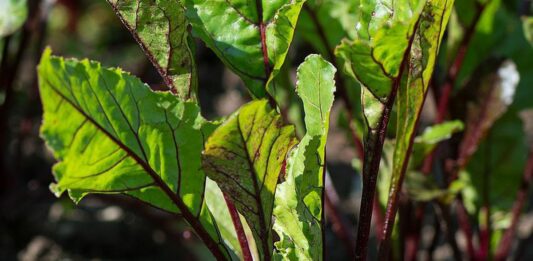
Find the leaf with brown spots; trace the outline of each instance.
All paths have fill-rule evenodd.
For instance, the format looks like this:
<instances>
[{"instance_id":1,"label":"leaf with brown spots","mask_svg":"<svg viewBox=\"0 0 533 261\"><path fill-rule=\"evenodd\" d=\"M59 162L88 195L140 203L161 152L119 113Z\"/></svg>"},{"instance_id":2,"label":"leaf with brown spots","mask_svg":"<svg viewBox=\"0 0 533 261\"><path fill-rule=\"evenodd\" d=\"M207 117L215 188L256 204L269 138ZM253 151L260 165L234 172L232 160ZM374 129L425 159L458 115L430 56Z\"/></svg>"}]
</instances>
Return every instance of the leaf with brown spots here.
<instances>
[{"instance_id":1,"label":"leaf with brown spots","mask_svg":"<svg viewBox=\"0 0 533 261\"><path fill-rule=\"evenodd\" d=\"M262 260L270 260L273 251L272 238L272 213L275 193L279 175L284 170L283 165L289 150L296 143L294 128L290 126L283 126L282 120L278 113L270 107L266 100L259 100L248 103L235 113L222 125L215 130L206 143L203 158L203 166L209 178L217 182L222 191L233 201L237 209L245 218L253 233Z\"/></svg>"},{"instance_id":2,"label":"leaf with brown spots","mask_svg":"<svg viewBox=\"0 0 533 261\"><path fill-rule=\"evenodd\" d=\"M197 93L197 78L194 60L194 43L188 32L188 23L185 17L184 10L178 0L108 0L115 12L119 17L127 28L132 34L164 80L167 85L181 100L196 99Z\"/></svg>"}]
</instances>

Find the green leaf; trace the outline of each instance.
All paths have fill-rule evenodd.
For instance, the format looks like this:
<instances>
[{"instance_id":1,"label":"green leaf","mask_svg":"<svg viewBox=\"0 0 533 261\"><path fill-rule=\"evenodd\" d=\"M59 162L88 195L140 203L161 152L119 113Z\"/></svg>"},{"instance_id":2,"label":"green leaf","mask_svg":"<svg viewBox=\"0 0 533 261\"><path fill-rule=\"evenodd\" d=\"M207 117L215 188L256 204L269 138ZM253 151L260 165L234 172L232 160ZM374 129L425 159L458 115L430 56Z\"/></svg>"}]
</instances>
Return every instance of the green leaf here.
<instances>
[{"instance_id":1,"label":"green leaf","mask_svg":"<svg viewBox=\"0 0 533 261\"><path fill-rule=\"evenodd\" d=\"M388 209L393 206L398 198L398 192L401 188L401 184L408 167L417 126L427 93L430 80L432 77L441 41L453 7L453 0L439 0L435 1L427 1L425 5L421 16L416 28L414 40L407 58L409 62L405 77L404 76L398 90L398 96L396 100L397 115L396 141L393 159L392 179L389 194Z\"/></svg>"},{"instance_id":2,"label":"green leaf","mask_svg":"<svg viewBox=\"0 0 533 261\"><path fill-rule=\"evenodd\" d=\"M299 144L291 153L287 163L287 171L284 182L278 186L275 201L274 215L276 219L274 227L280 238L276 245L278 252L279 258L287 260L322 260L324 249L322 220L323 216L322 201L324 186L325 149L329 124L329 115L334 99L335 83L334 79L336 68L318 55L309 55L299 67L297 73L297 92L303 103L304 108L306 133Z\"/></svg>"},{"instance_id":3,"label":"green leaf","mask_svg":"<svg viewBox=\"0 0 533 261\"><path fill-rule=\"evenodd\" d=\"M193 27L193 33L204 41L208 47L212 49L225 64L241 77L251 92L256 97L261 98L266 96L268 86L270 92L275 92L275 87L270 82L280 69L283 64L294 33L294 29L304 0L256 0L255 2L239 0L224 1L182 0L186 7L186 14Z\"/></svg>"},{"instance_id":4,"label":"green leaf","mask_svg":"<svg viewBox=\"0 0 533 261\"><path fill-rule=\"evenodd\" d=\"M215 182L207 178L206 184L205 199L206 203L214 218L218 226L221 235L225 242L232 251L236 254L238 258L242 260L242 252L237 235L229 210L227 206L223 201L224 197L220 189Z\"/></svg>"},{"instance_id":5,"label":"green leaf","mask_svg":"<svg viewBox=\"0 0 533 261\"><path fill-rule=\"evenodd\" d=\"M369 1L361 3L359 21L356 26L358 37L352 41L344 41L337 49L337 55L344 63L344 69L363 85L362 95L363 113L366 119L368 130L365 143L365 160L363 170L366 186L374 186L375 179L373 171L379 166L384 135L393 103L397 102L398 125L397 129L396 146L393 158L393 168L387 213L393 213L386 217L384 241L387 243L392 231L397 204L398 194L408 162L408 158L414 137L414 131L432 73L439 47L453 4L453 0L422 1L412 0L402 1ZM380 254L382 258L389 246L385 244L380 247ZM373 197L372 192L362 196ZM373 191L372 187L366 191ZM368 204L362 206L367 208Z\"/></svg>"},{"instance_id":6,"label":"green leaf","mask_svg":"<svg viewBox=\"0 0 533 261\"><path fill-rule=\"evenodd\" d=\"M373 130L377 129L386 104L390 99L389 97L400 83L402 68L408 64L407 54L414 40L414 33L426 1L419 0L377 1L365 1L360 4L360 14L356 25L357 37L352 41L344 40L336 50L336 54L344 66L344 70L350 75L356 78L363 86L362 94L363 112L369 128Z\"/></svg>"},{"instance_id":7,"label":"green leaf","mask_svg":"<svg viewBox=\"0 0 533 261\"><path fill-rule=\"evenodd\" d=\"M452 121L446 122L427 127L422 134L415 139L415 143L420 144L435 145L442 141L450 138L453 133L463 130L464 126L462 122L458 120L454 120Z\"/></svg>"},{"instance_id":8,"label":"green leaf","mask_svg":"<svg viewBox=\"0 0 533 261\"><path fill-rule=\"evenodd\" d=\"M28 13L27 4L27 0L2 0L0 3L0 37L4 37L12 34L18 30L22 26L26 20Z\"/></svg>"},{"instance_id":9,"label":"green leaf","mask_svg":"<svg viewBox=\"0 0 533 261\"><path fill-rule=\"evenodd\" d=\"M462 122L458 120L451 121L442 123L427 127L421 135L416 137L414 141L413 148L413 154L411 159L410 164L414 169L421 164L425 158L430 152L434 150L438 143L444 140L451 138L452 134L462 131L465 128Z\"/></svg>"},{"instance_id":10,"label":"green leaf","mask_svg":"<svg viewBox=\"0 0 533 261\"><path fill-rule=\"evenodd\" d=\"M348 1L340 0L307 0L301 12L296 31L296 35L302 38L327 60L337 67L340 62L334 52L336 47L344 38L353 39L357 37L357 32L355 26L359 12L359 0ZM346 76L342 72L337 75L338 87L342 90L344 103L349 103L348 112L342 112L338 118L337 125L343 129L350 136L355 132L358 138L362 138L365 124L361 111L361 89L360 85L356 80Z\"/></svg>"},{"instance_id":11,"label":"green leaf","mask_svg":"<svg viewBox=\"0 0 533 261\"><path fill-rule=\"evenodd\" d=\"M405 170L409 160L409 148L413 142L414 138L416 125L419 119L422 107L425 99L439 49L440 43L453 7L453 0L441 0L435 1L427 2L417 26L414 41L408 57L410 61L408 70L406 76L398 91L397 104L397 124L396 145L394 155L393 179L399 179L399 177Z\"/></svg>"},{"instance_id":12,"label":"green leaf","mask_svg":"<svg viewBox=\"0 0 533 261\"><path fill-rule=\"evenodd\" d=\"M234 203L237 209L245 218L253 233L262 260L270 260L272 253L272 212L278 176L282 172L287 153L296 141L293 126L283 126L282 120L278 113L270 107L266 100L256 100L245 105L235 113L208 138L203 155L203 165L208 177L218 183L220 188Z\"/></svg>"},{"instance_id":13,"label":"green leaf","mask_svg":"<svg viewBox=\"0 0 533 261\"><path fill-rule=\"evenodd\" d=\"M197 76L194 58L194 43L188 32L188 23L186 19L184 9L178 1L174 0L152 0L148 1L144 0L107 0L111 5L126 27L132 34L164 80L168 86L181 100L196 99L197 93Z\"/></svg>"},{"instance_id":14,"label":"green leaf","mask_svg":"<svg viewBox=\"0 0 533 261\"><path fill-rule=\"evenodd\" d=\"M406 190L408 195L410 199L417 201L428 202L433 200L437 200L442 201L447 204L450 204L456 197L456 195L467 185L461 180L456 180L451 183L448 189L441 189L436 182L431 176L425 175L419 172L412 171L407 173L406 178Z\"/></svg>"},{"instance_id":15,"label":"green leaf","mask_svg":"<svg viewBox=\"0 0 533 261\"><path fill-rule=\"evenodd\" d=\"M203 199L206 176L201 168L201 152L205 138L213 131L214 125L203 119L197 105L191 102L179 102L170 92L154 92L136 78L118 69L106 69L96 62L69 60L51 56L51 52L49 48L44 53L38 68L41 96L44 112L41 134L59 162L52 168L57 183L51 185L51 189L58 196L67 191L76 203L89 193L113 194L118 193L130 195L169 212L180 213L191 225L202 239L209 238L217 244L220 252L229 257Z\"/></svg>"}]
</instances>

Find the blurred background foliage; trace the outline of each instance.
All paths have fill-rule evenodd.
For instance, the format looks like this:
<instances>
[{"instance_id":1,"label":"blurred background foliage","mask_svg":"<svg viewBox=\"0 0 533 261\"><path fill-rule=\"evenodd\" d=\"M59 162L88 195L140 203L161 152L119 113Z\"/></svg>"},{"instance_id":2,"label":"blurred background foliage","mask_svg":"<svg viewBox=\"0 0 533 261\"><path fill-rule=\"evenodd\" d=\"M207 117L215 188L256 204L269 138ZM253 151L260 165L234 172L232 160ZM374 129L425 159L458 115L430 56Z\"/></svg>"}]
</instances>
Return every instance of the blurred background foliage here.
<instances>
[{"instance_id":1,"label":"blurred background foliage","mask_svg":"<svg viewBox=\"0 0 533 261\"><path fill-rule=\"evenodd\" d=\"M51 169L53 159L38 134L42 114L37 86L35 66L45 46L51 46L56 55L97 60L110 67L120 67L139 77L155 89L163 89L163 81L105 0L0 0L0 184L0 260L112 259L164 260L168 259L203 260L209 258L208 252L185 224L169 215L128 198L117 196L90 196L77 207L65 198L56 199L47 187L52 181ZM490 215L494 231L492 239L495 248L503 230L510 224L510 212L532 146L530 137L532 130L526 131L519 112L533 108L533 24L532 19L533 3L529 0L457 0L441 51L430 92L425 105L419 133L434 122L437 111L436 102L442 94L441 87L446 80L448 70L468 39L461 68L452 87L449 118L463 121L466 130L476 125L476 114L468 115L469 108L488 108L489 116L481 120L490 123L490 113L496 106L478 92L488 75L496 74L504 60L511 60L517 70L503 71L509 81L519 78L518 85L502 115L486 126L484 138L480 141L466 167L460 174L460 184L450 193L461 193L473 224L482 224L482 206L487 199L492 207ZM340 211L341 227L328 215L326 242L327 255L329 260L346 259L346 238L354 238L357 212L361 186L357 159L359 145L352 142L348 120L354 119L354 132L359 136L363 134L358 84L342 73L336 78L337 86L344 86L333 109L328 147L328 170L333 186L333 203ZM300 105L295 100L294 85L296 68L309 53L318 53L336 65L334 50L341 40L355 36L355 21L358 14L358 1L330 0L308 0L300 16L295 37L284 66L276 79L284 89L276 98L292 123L303 133ZM202 42L197 41L197 63L199 75L199 97L204 116L210 119L226 116L251 98L242 83ZM420 201L432 200L446 188L446 178L442 170L447 162L443 160L434 165L432 178L422 177L413 170L408 179L407 194ZM437 259L451 259L452 253L443 235L439 236L433 209L426 206L420 257L430 253ZM533 244L533 214L529 203L519 233L522 242L516 246L513 257L523 260L533 257L533 250L524 246ZM457 132L436 151L452 158L466 132ZM385 204L388 185L379 184L381 207ZM385 177L387 168L387 155L391 155L393 146L386 146L382 168ZM392 119L388 131L393 137L395 124ZM400 211L400 219L408 220L410 214ZM403 242L396 242L398 253L403 249Z\"/></svg>"}]
</instances>

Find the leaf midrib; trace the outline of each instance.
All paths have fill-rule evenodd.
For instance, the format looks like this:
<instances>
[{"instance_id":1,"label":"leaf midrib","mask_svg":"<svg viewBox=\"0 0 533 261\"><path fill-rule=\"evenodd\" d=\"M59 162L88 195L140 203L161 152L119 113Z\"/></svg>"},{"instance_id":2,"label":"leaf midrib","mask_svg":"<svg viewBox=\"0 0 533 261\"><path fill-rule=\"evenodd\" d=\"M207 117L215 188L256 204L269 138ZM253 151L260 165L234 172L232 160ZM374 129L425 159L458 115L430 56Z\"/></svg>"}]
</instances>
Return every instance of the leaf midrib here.
<instances>
[{"instance_id":1,"label":"leaf midrib","mask_svg":"<svg viewBox=\"0 0 533 261\"><path fill-rule=\"evenodd\" d=\"M266 261L270 259L270 253L268 241L268 235L265 218L266 217L261 200L261 190L258 183L258 175L254 167L255 158L253 159L250 157L248 149L246 145L248 140L244 137L240 122L240 118L241 114L236 116L239 135L240 136L247 162L251 173L251 177L253 182L253 186L256 193L253 195L258 207L258 213L261 230L260 232L262 237L267 237L262 239L261 242ZM250 136L253 129L257 113L257 110L254 114L252 121L252 126L250 126ZM263 134L264 136L272 123L276 119L273 117L272 121L268 125ZM257 149L258 151L263 143L264 137L263 137ZM254 158L256 154L257 156L257 151L254 154ZM265 172L269 170L266 169ZM265 183L263 181L262 185ZM268 157L267 162L268 164Z\"/></svg>"},{"instance_id":2,"label":"leaf midrib","mask_svg":"<svg viewBox=\"0 0 533 261\"><path fill-rule=\"evenodd\" d=\"M158 187L159 187L167 193L170 192L170 194L174 195L174 194L157 173L151 167L148 163L143 160L135 153L128 147L119 140L108 131L99 124L79 107L67 97L56 87L47 79L45 80L52 90L75 109L78 112L84 116L90 123L103 133L109 138L132 158L151 176ZM166 195L168 196L174 201L174 196ZM176 205L180 205L178 203L174 202ZM181 201L178 198L177 201Z\"/></svg>"},{"instance_id":3,"label":"leaf midrib","mask_svg":"<svg viewBox=\"0 0 533 261\"><path fill-rule=\"evenodd\" d=\"M211 250L217 259L221 260L225 258L225 254L223 254L218 243L214 241L196 217L189 210L183 201L170 189L156 172L151 167L148 163L144 161L129 148L100 125L86 113L69 99L56 87L46 78L45 79L46 83L50 86L51 90L58 95L69 104L78 112L81 114L99 130L103 133L122 149L140 165L153 180L155 185L161 189L180 211L181 214L194 229L198 235Z\"/></svg>"}]
</instances>

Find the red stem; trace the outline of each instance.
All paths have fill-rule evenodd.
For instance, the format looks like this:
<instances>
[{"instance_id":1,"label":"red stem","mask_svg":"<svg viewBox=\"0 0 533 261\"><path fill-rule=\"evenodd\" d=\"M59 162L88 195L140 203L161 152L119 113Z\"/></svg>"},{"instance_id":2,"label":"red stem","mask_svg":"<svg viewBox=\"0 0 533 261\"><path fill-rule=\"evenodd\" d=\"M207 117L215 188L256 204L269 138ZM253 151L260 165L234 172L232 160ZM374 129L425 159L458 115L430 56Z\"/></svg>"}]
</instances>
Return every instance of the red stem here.
<instances>
[{"instance_id":1,"label":"red stem","mask_svg":"<svg viewBox=\"0 0 533 261\"><path fill-rule=\"evenodd\" d=\"M393 79L393 83L390 94L388 96L379 120L377 128L374 129L368 128L367 136L365 139L363 167L363 185L359 221L356 243L356 256L355 260L366 260L368 245L369 234L372 217L377 178L379 172L379 168L387 127L398 89L401 83L401 79L409 59L412 44L414 40L414 34L409 38L408 46L403 55L402 61L400 65L400 70L397 77ZM416 20L415 29L418 25L420 20Z\"/></svg>"},{"instance_id":2,"label":"red stem","mask_svg":"<svg viewBox=\"0 0 533 261\"><path fill-rule=\"evenodd\" d=\"M261 21L260 20L259 29L260 27L261 45L263 56L263 60L265 69L266 79L268 79L271 73L270 65L269 61L267 45L266 40L266 29L265 24ZM258 12L260 11L259 9Z\"/></svg>"},{"instance_id":3,"label":"red stem","mask_svg":"<svg viewBox=\"0 0 533 261\"><path fill-rule=\"evenodd\" d=\"M465 32L464 36L460 44L454 61L448 71L443 89L438 105L438 112L436 120L437 124L438 123L442 122L446 115L448 107L449 98L457 79L458 74L462 67L465 56L475 32L475 28L476 28L482 13L485 7L485 5L478 4L475 15L470 25Z\"/></svg>"},{"instance_id":4,"label":"red stem","mask_svg":"<svg viewBox=\"0 0 533 261\"><path fill-rule=\"evenodd\" d=\"M267 88L266 84L267 84L268 80L270 77L272 71L271 66L268 55L268 50L266 34L266 25L263 21L263 8L261 0L256 0L256 8L258 16L258 20L256 26L258 26L260 30L260 40L261 48L263 59L265 74L265 88ZM272 108L276 108L276 103L275 99L271 94L267 92L267 97L270 104ZM284 115L282 115L284 119L288 118Z\"/></svg>"},{"instance_id":5,"label":"red stem","mask_svg":"<svg viewBox=\"0 0 533 261\"><path fill-rule=\"evenodd\" d=\"M391 238L393 228L396 214L399 206L398 202L408 164L411 153L412 152L415 135L411 135L406 153L398 181L398 184L396 190L391 190L387 204L384 226L382 232L382 240L379 249L379 256L380 260L387 260L391 242L390 238ZM418 112L414 126L415 130L421 117L420 116L422 111L421 108ZM427 96L427 92L425 92L422 104L424 104Z\"/></svg>"},{"instance_id":6,"label":"red stem","mask_svg":"<svg viewBox=\"0 0 533 261\"><path fill-rule=\"evenodd\" d=\"M462 196L460 194L456 200L456 212L458 220L459 226L465 237L466 241L467 252L470 260L475 260L476 256L476 253L474 249L473 242L473 236L472 229L470 224L469 217L463 202L462 200Z\"/></svg>"},{"instance_id":7,"label":"red stem","mask_svg":"<svg viewBox=\"0 0 533 261\"><path fill-rule=\"evenodd\" d=\"M511 223L510 227L506 230L501 240L494 259L497 261L503 261L508 255L511 249L512 243L515 236L516 230L521 212L527 200L528 191L530 186L531 181L533 177L533 150L530 151L528 160L525 168L520 187L517 193L516 199L513 206L512 211L512 216Z\"/></svg>"},{"instance_id":8,"label":"red stem","mask_svg":"<svg viewBox=\"0 0 533 261\"><path fill-rule=\"evenodd\" d=\"M485 219L483 220L484 224L480 225L479 238L479 248L476 256L476 260L488 260L490 252L490 241L491 237L490 222L490 204L484 204L480 211L480 215Z\"/></svg>"},{"instance_id":9,"label":"red stem","mask_svg":"<svg viewBox=\"0 0 533 261\"><path fill-rule=\"evenodd\" d=\"M484 97L484 101L480 107L480 111L473 123L469 124L469 128L467 129L459 148L459 154L454 166L450 172L449 180L450 182L456 180L458 177L459 172L465 168L473 155L476 151L479 143L485 133L483 127L483 123L488 113L490 113L489 102L492 98L495 89L493 86L488 92L486 97Z\"/></svg>"},{"instance_id":10,"label":"red stem","mask_svg":"<svg viewBox=\"0 0 533 261\"><path fill-rule=\"evenodd\" d=\"M249 244L238 212L235 206L229 197L224 193L224 198L226 202L232 221L234 225L239 242L242 252L244 261L252 261L253 259L252 255L250 251Z\"/></svg>"}]
</instances>

